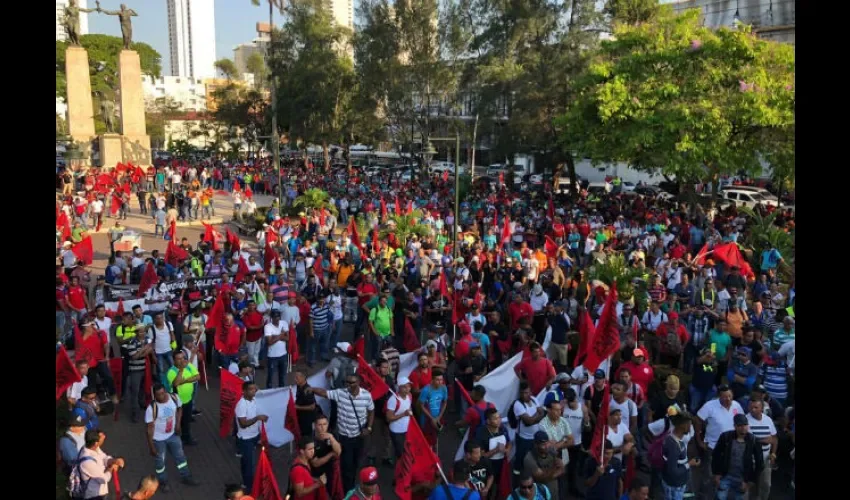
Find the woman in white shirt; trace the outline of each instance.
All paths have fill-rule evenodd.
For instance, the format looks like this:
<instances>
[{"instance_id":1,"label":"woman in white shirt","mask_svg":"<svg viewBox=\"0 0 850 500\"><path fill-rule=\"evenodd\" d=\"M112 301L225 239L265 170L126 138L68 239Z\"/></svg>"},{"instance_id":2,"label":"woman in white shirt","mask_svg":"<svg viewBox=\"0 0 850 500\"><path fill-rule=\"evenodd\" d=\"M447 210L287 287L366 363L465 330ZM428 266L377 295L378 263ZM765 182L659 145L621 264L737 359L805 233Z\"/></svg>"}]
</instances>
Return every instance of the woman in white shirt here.
<instances>
[{"instance_id":1,"label":"woman in white shirt","mask_svg":"<svg viewBox=\"0 0 850 500\"><path fill-rule=\"evenodd\" d=\"M406 377L402 376L398 378L398 394L390 396L387 402L385 410L387 420L389 424L390 437L394 448L396 460L400 458L404 449L405 443L405 436L407 432L410 419L413 415L412 410L412 396L410 395L411 381Z\"/></svg>"}]
</instances>

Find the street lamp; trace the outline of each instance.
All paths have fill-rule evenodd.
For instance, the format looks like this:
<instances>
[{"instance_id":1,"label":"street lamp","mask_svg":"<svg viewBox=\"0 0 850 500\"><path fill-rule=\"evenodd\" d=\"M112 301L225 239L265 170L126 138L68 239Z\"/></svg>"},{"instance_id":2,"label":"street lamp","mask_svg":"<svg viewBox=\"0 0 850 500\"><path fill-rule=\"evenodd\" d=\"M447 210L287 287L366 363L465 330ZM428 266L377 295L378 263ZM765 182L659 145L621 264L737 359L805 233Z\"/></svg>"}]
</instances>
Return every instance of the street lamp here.
<instances>
[{"instance_id":1,"label":"street lamp","mask_svg":"<svg viewBox=\"0 0 850 500\"><path fill-rule=\"evenodd\" d=\"M454 166L455 187L454 190L455 197L453 222L452 226L453 257L457 259L459 252L457 241L457 227L459 216L459 164L458 164L460 152L460 136L457 132L454 137L434 137L427 143L425 151L423 151L423 155L426 159L426 163L430 164L430 159L437 153L431 141L454 141L456 146Z\"/></svg>"}]
</instances>

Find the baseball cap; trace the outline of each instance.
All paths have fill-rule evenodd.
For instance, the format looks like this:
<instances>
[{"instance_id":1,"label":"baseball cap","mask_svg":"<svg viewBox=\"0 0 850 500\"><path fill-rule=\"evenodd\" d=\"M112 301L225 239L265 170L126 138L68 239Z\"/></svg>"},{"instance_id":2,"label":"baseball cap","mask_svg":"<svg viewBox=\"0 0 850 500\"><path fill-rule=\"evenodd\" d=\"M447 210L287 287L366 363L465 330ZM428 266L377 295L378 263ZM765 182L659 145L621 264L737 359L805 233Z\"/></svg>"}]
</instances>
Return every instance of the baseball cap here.
<instances>
[{"instance_id":1,"label":"baseball cap","mask_svg":"<svg viewBox=\"0 0 850 500\"><path fill-rule=\"evenodd\" d=\"M735 426L740 426L749 425L748 422L747 417L743 414L738 414L734 415L733 421Z\"/></svg>"},{"instance_id":2,"label":"baseball cap","mask_svg":"<svg viewBox=\"0 0 850 500\"><path fill-rule=\"evenodd\" d=\"M559 373L555 378L555 382L568 381L572 378L566 373Z\"/></svg>"},{"instance_id":3,"label":"baseball cap","mask_svg":"<svg viewBox=\"0 0 850 500\"><path fill-rule=\"evenodd\" d=\"M432 348L436 349L438 348L438 344L434 341L432 340L430 340L426 342L426 348Z\"/></svg>"},{"instance_id":4,"label":"baseball cap","mask_svg":"<svg viewBox=\"0 0 850 500\"><path fill-rule=\"evenodd\" d=\"M363 468L360 472L360 480L361 484L368 485L373 485L377 484L378 480L378 473L376 468L371 466Z\"/></svg>"},{"instance_id":5,"label":"baseball cap","mask_svg":"<svg viewBox=\"0 0 850 500\"><path fill-rule=\"evenodd\" d=\"M639 348L635 348L632 353L633 356L636 357L644 357L644 353L642 349Z\"/></svg>"},{"instance_id":6,"label":"baseball cap","mask_svg":"<svg viewBox=\"0 0 850 500\"><path fill-rule=\"evenodd\" d=\"M84 427L86 426L86 422L82 416L78 415L77 415L73 417L69 423L69 427Z\"/></svg>"},{"instance_id":7,"label":"baseball cap","mask_svg":"<svg viewBox=\"0 0 850 500\"><path fill-rule=\"evenodd\" d=\"M600 369L597 369L594 373L594 378L598 379L602 379L606 378L606 374L604 370Z\"/></svg>"},{"instance_id":8,"label":"baseball cap","mask_svg":"<svg viewBox=\"0 0 850 500\"><path fill-rule=\"evenodd\" d=\"M742 346L741 346L737 348L736 352L739 354L750 355L752 351L751 350L750 348Z\"/></svg>"},{"instance_id":9,"label":"baseball cap","mask_svg":"<svg viewBox=\"0 0 850 500\"><path fill-rule=\"evenodd\" d=\"M549 438L548 434L544 431L540 431L539 429L534 435L534 441L537 442L545 442L549 441Z\"/></svg>"},{"instance_id":10,"label":"baseball cap","mask_svg":"<svg viewBox=\"0 0 850 500\"><path fill-rule=\"evenodd\" d=\"M402 376L400 376L397 381L397 385L399 386L406 385L410 384L411 382L408 377Z\"/></svg>"},{"instance_id":11,"label":"baseball cap","mask_svg":"<svg viewBox=\"0 0 850 500\"><path fill-rule=\"evenodd\" d=\"M674 312L671 312L669 315L669 319L671 320L675 320L679 318L679 317L678 313Z\"/></svg>"}]
</instances>

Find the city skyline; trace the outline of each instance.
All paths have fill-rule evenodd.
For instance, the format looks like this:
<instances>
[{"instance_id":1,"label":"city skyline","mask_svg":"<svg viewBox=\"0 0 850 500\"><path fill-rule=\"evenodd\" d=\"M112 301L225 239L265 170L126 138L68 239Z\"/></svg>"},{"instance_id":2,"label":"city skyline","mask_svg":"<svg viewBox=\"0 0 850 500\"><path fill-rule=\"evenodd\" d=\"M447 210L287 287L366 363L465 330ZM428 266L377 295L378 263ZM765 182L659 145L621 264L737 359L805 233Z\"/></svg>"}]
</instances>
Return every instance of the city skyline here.
<instances>
[{"instance_id":1,"label":"city skyline","mask_svg":"<svg viewBox=\"0 0 850 500\"><path fill-rule=\"evenodd\" d=\"M216 70L214 64L217 59L215 49L216 45L214 0L167 0L167 5L169 48L169 64L171 76L186 77L198 79L215 77Z\"/></svg>"}]
</instances>

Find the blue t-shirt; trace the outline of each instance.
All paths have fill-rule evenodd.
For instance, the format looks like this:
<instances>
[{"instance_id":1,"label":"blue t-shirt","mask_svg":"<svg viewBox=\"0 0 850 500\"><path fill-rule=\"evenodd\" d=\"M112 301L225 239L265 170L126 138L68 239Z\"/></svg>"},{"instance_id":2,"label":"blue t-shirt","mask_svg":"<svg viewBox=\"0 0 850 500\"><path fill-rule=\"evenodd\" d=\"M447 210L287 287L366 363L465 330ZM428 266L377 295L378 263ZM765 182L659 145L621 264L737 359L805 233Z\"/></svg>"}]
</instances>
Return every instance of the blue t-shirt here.
<instances>
[{"instance_id":1,"label":"blue t-shirt","mask_svg":"<svg viewBox=\"0 0 850 500\"><path fill-rule=\"evenodd\" d=\"M490 341L489 336L481 332L476 332L472 334L474 339L479 342L484 358L487 359L489 351L490 345Z\"/></svg>"},{"instance_id":2,"label":"blue t-shirt","mask_svg":"<svg viewBox=\"0 0 850 500\"><path fill-rule=\"evenodd\" d=\"M462 500L470 490L469 489L453 485L448 485L451 495L451 500ZM431 500L450 500L447 496L446 488L442 485L438 485L432 492L428 498ZM481 500L481 495L477 492L474 491L469 495L468 500Z\"/></svg>"},{"instance_id":3,"label":"blue t-shirt","mask_svg":"<svg viewBox=\"0 0 850 500\"><path fill-rule=\"evenodd\" d=\"M488 249L488 250L492 250L495 248L497 241L496 235L494 234L488 234L488 235L483 236L482 241Z\"/></svg>"},{"instance_id":4,"label":"blue t-shirt","mask_svg":"<svg viewBox=\"0 0 850 500\"><path fill-rule=\"evenodd\" d=\"M438 389L434 389L432 385L429 384L421 390L420 397L420 401L429 408L430 413L434 417L438 416L440 413L442 402L447 399L448 395L447 389L444 385L439 387Z\"/></svg>"},{"instance_id":5,"label":"blue t-shirt","mask_svg":"<svg viewBox=\"0 0 850 500\"><path fill-rule=\"evenodd\" d=\"M764 251L761 256L761 270L768 271L766 270L774 269L778 266L779 260L782 259L781 253L777 249L773 249Z\"/></svg>"}]
</instances>

